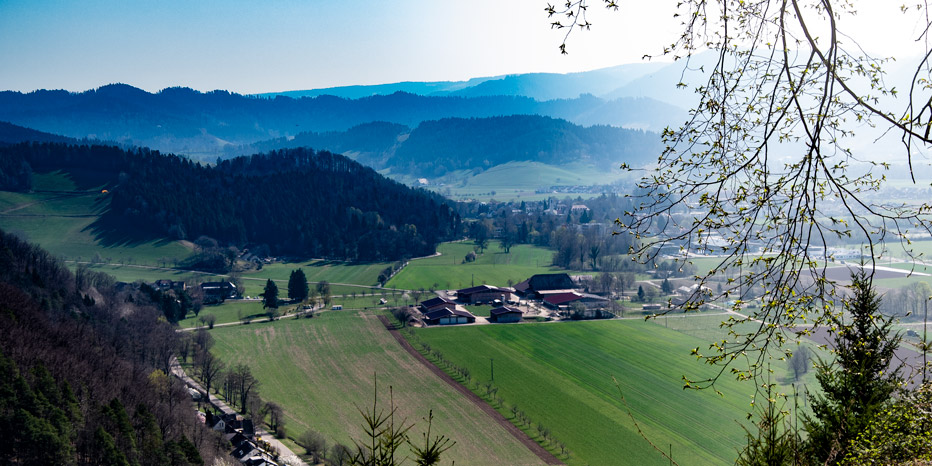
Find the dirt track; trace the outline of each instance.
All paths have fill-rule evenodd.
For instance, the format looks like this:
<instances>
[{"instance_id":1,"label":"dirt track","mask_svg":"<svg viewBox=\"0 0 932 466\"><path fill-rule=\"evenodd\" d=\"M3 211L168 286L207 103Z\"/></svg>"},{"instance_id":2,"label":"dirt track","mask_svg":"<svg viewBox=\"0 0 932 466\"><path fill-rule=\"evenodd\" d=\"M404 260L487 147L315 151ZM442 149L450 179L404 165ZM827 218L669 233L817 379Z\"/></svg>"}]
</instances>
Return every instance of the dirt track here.
<instances>
[{"instance_id":1,"label":"dirt track","mask_svg":"<svg viewBox=\"0 0 932 466\"><path fill-rule=\"evenodd\" d=\"M565 464L529 437L509 421L500 413L471 391L462 385L429 361L411 345L404 338L385 316L378 316L381 322L400 345L434 374L459 392L479 409L486 413L520 442L547 464L552 465L560 465Z\"/></svg>"}]
</instances>

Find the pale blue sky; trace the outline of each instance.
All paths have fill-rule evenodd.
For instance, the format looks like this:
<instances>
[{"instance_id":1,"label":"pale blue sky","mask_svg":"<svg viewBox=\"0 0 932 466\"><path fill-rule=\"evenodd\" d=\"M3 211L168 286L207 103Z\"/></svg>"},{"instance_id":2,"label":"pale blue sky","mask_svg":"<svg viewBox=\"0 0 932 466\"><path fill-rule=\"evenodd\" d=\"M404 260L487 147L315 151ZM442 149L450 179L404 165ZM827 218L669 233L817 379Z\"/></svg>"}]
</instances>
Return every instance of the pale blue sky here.
<instances>
[{"instance_id":1,"label":"pale blue sky","mask_svg":"<svg viewBox=\"0 0 932 466\"><path fill-rule=\"evenodd\" d=\"M0 90L64 89L80 91L119 81L152 91L171 86L186 86L201 90L223 89L248 93L405 81L463 80L474 77L514 73L582 71L637 61L646 53L654 53L675 37L677 22L671 18L675 1L622 2L623 11L612 13L596 7L590 11L594 30L573 37L569 57L556 52L563 35L549 29L543 0L403 0L381 1L342 0L334 1L306 0L164 0L143 2L132 0L0 0Z\"/></svg>"}]
</instances>

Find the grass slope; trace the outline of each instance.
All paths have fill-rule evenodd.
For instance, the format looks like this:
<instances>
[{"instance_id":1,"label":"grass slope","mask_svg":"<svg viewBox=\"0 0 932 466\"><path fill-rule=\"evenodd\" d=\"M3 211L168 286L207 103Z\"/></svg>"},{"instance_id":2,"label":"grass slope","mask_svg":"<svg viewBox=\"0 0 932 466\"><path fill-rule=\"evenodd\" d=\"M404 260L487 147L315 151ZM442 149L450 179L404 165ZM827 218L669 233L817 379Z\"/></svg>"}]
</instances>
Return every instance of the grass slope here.
<instances>
[{"instance_id":1,"label":"grass slope","mask_svg":"<svg viewBox=\"0 0 932 466\"><path fill-rule=\"evenodd\" d=\"M515 404L529 416L535 425L541 423L572 452L568 464L613 464L664 465L668 462L639 436L612 380L616 377L633 415L649 440L666 450L672 446L674 460L683 465L726 464L733 462L737 449L745 442L739 422L750 407L753 384L740 384L724 376L716 386L726 394L722 398L709 391L683 391L681 376L703 377L711 375L711 371L688 356L691 348L705 347L708 341L640 320L545 324L501 325L419 329L415 338L427 343L455 365L468 368L473 379L484 383L491 378L490 358L494 359L495 383L507 407L501 410L511 419L510 405Z\"/></svg>"},{"instance_id":2,"label":"grass slope","mask_svg":"<svg viewBox=\"0 0 932 466\"><path fill-rule=\"evenodd\" d=\"M408 265L387 283L388 287L407 289L431 288L446 289L459 289L482 284L506 286L510 280L514 283L520 282L535 274L561 272L565 270L551 266L553 251L530 245L515 245L509 254L502 252L497 241L490 241L488 249L472 263L463 263L466 254L473 250L473 242L444 243L438 246L439 256L409 261Z\"/></svg>"},{"instance_id":3,"label":"grass slope","mask_svg":"<svg viewBox=\"0 0 932 466\"><path fill-rule=\"evenodd\" d=\"M0 191L0 229L20 235L29 241L38 244L53 254L75 260L89 260L98 254L104 259L109 258L113 262L125 261L140 264L155 265L160 259L181 260L191 255L192 251L182 243L175 241L147 241L130 244L102 245L91 230L91 225L108 205L106 194L96 190L78 191L75 182L65 174L64 173L34 174L34 191L56 191L55 193L39 192L26 194Z\"/></svg>"},{"instance_id":4,"label":"grass slope","mask_svg":"<svg viewBox=\"0 0 932 466\"><path fill-rule=\"evenodd\" d=\"M330 441L351 444L351 438L360 438L362 418L355 407L372 403L373 374L378 374L380 405L386 408L391 385L400 416L419 423L412 431L417 439L425 426L421 419L433 408L435 418L433 433L449 436L459 442L442 457L445 465L454 460L457 465L540 465L541 461L488 417L473 407L451 388L433 375L399 346L372 313L329 312L312 319L287 320L213 329L212 334L216 342L213 351L228 364L249 364L254 374L262 383L260 389L262 398L275 401L285 408L290 436L296 437L309 428L322 432Z\"/></svg>"}]
</instances>

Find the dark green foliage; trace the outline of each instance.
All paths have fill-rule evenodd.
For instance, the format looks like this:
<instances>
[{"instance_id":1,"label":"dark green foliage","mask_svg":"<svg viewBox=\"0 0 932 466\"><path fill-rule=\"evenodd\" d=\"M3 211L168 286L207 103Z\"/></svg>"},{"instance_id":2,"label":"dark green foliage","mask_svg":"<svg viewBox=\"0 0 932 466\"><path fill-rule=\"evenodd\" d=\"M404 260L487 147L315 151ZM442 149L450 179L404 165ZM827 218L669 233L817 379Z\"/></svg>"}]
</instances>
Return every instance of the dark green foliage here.
<instances>
[{"instance_id":1,"label":"dark green foliage","mask_svg":"<svg viewBox=\"0 0 932 466\"><path fill-rule=\"evenodd\" d=\"M431 432L433 416L431 409L427 418L427 430L422 434L423 440L423 446L410 442L412 450L415 457L414 462L419 466L432 466L438 464L442 453L453 447L457 443L442 435L432 436Z\"/></svg>"},{"instance_id":2,"label":"dark green foliage","mask_svg":"<svg viewBox=\"0 0 932 466\"><path fill-rule=\"evenodd\" d=\"M565 120L535 115L512 115L487 118L446 118L435 121L424 121L416 128L385 164L397 171L434 177L456 170L483 169L513 161L535 161L552 164L564 164L569 160L585 162L601 167L616 167L620 160L639 165L648 161L651 155L663 151L654 133L601 126L581 127Z\"/></svg>"},{"instance_id":3,"label":"dark green foliage","mask_svg":"<svg viewBox=\"0 0 932 466\"><path fill-rule=\"evenodd\" d=\"M838 330L834 338L836 358L830 363L819 360L817 366L817 378L823 393L810 396L812 414L805 417L805 427L812 456L820 463L836 464L848 453L850 445L891 402L891 396L900 382L899 367L890 367L894 360L894 353L900 342L900 335L892 333L893 318L884 318L879 312L880 299L873 290L870 280L863 271L852 276L853 296L845 301L845 308L853 320L847 324L837 320L834 323Z\"/></svg>"},{"instance_id":4,"label":"dark green foliage","mask_svg":"<svg viewBox=\"0 0 932 466\"><path fill-rule=\"evenodd\" d=\"M663 293L667 294L671 294L673 291L673 286L669 279L664 279L661 285L661 289Z\"/></svg>"},{"instance_id":5,"label":"dark green foliage","mask_svg":"<svg viewBox=\"0 0 932 466\"><path fill-rule=\"evenodd\" d=\"M168 322L175 323L185 318L188 312L193 309L194 301L186 291L169 290L164 292L144 283L140 287L140 291L146 296L153 305L160 309Z\"/></svg>"},{"instance_id":6,"label":"dark green foliage","mask_svg":"<svg viewBox=\"0 0 932 466\"><path fill-rule=\"evenodd\" d=\"M95 448L99 464L111 466L130 466L125 454L118 448L112 436L105 431L103 427L98 427L94 434Z\"/></svg>"},{"instance_id":7,"label":"dark green foliage","mask_svg":"<svg viewBox=\"0 0 932 466\"><path fill-rule=\"evenodd\" d=\"M303 269L298 269L291 272L288 283L288 296L293 301L304 301L308 299L309 293L309 287L307 279Z\"/></svg>"},{"instance_id":8,"label":"dark green foliage","mask_svg":"<svg viewBox=\"0 0 932 466\"><path fill-rule=\"evenodd\" d=\"M0 342L16 342L0 349L0 464L83 465L111 464L140 465L172 464L166 459L167 443L178 442L183 434L196 435L207 453L215 456L217 440L194 418L190 399L174 379L164 375L178 335L143 294L124 290L121 294L106 286L113 281L89 272L77 278L45 252L0 231ZM86 300L92 290L103 299ZM123 406L136 406L132 413ZM150 374L163 374L151 379Z\"/></svg>"},{"instance_id":9,"label":"dark green foliage","mask_svg":"<svg viewBox=\"0 0 932 466\"><path fill-rule=\"evenodd\" d=\"M932 385L926 384L915 391L893 402L891 406L872 420L864 431L852 442L842 463L848 465L879 464L932 464Z\"/></svg>"},{"instance_id":10,"label":"dark green foliage","mask_svg":"<svg viewBox=\"0 0 932 466\"><path fill-rule=\"evenodd\" d=\"M207 235L222 243L240 247L267 245L270 253L358 260L383 260L432 254L437 243L453 237L458 229L458 216L441 196L421 190L415 190L383 177L373 170L340 155L306 149L296 149L227 160L214 167L202 166L184 158L142 149L126 151L113 147L52 144L22 144L0 149L0 159L13 156L24 158L35 172L62 170L70 174L91 173L95 179L85 187L105 185L109 188L109 209L91 226L105 243L137 239L167 238L182 232L189 238ZM196 263L211 270L222 270L229 265L218 254L197 255Z\"/></svg>"},{"instance_id":11,"label":"dark green foliage","mask_svg":"<svg viewBox=\"0 0 932 466\"><path fill-rule=\"evenodd\" d=\"M799 444L797 437L788 425L786 412L777 406L777 400L773 398L773 387L768 384L767 397L763 406L757 408L757 418L753 430L744 427L747 441L745 448L739 452L739 456L735 463L739 466L772 466L795 465L800 464Z\"/></svg>"},{"instance_id":12,"label":"dark green foliage","mask_svg":"<svg viewBox=\"0 0 932 466\"><path fill-rule=\"evenodd\" d=\"M265 285L264 290L260 295L263 299L263 309L278 309L278 295L279 291L277 285L270 279L268 279Z\"/></svg>"}]
</instances>

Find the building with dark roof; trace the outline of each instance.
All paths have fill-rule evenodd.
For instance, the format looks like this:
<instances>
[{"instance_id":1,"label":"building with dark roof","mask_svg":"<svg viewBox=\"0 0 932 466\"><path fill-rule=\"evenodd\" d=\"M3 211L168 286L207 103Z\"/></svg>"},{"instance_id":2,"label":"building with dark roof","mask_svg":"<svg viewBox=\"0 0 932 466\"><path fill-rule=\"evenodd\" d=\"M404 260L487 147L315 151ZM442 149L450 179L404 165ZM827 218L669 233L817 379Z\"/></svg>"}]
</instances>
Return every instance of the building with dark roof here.
<instances>
[{"instance_id":1,"label":"building with dark roof","mask_svg":"<svg viewBox=\"0 0 932 466\"><path fill-rule=\"evenodd\" d=\"M520 322L523 316L524 312L516 308L508 306L502 306L491 310L488 321L494 323L501 323Z\"/></svg>"},{"instance_id":2,"label":"building with dark roof","mask_svg":"<svg viewBox=\"0 0 932 466\"><path fill-rule=\"evenodd\" d=\"M454 301L447 298L440 296L439 296L420 302L420 308L423 313L427 313L440 308L447 307L451 305L455 306Z\"/></svg>"},{"instance_id":3,"label":"building with dark roof","mask_svg":"<svg viewBox=\"0 0 932 466\"><path fill-rule=\"evenodd\" d=\"M204 303L207 304L221 302L227 299L236 298L238 291L234 283L228 282L205 282L200 285L204 293Z\"/></svg>"},{"instance_id":4,"label":"building with dark roof","mask_svg":"<svg viewBox=\"0 0 932 466\"><path fill-rule=\"evenodd\" d=\"M449 325L458 324L475 323L476 317L471 313L463 309L459 309L455 308L441 308L425 314L425 322L429 325Z\"/></svg>"},{"instance_id":5,"label":"building with dark roof","mask_svg":"<svg viewBox=\"0 0 932 466\"><path fill-rule=\"evenodd\" d=\"M541 291L563 290L572 290L577 286L566 272L556 274L540 274L534 275L525 281L515 285L515 289L526 296L537 299L541 299L539 295Z\"/></svg>"},{"instance_id":6,"label":"building with dark roof","mask_svg":"<svg viewBox=\"0 0 932 466\"><path fill-rule=\"evenodd\" d=\"M508 300L513 290L505 288L501 288L488 285L480 285L478 286L457 290L457 297L459 301L470 304L483 303L490 303L497 299L504 301Z\"/></svg>"}]
</instances>

